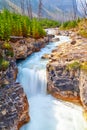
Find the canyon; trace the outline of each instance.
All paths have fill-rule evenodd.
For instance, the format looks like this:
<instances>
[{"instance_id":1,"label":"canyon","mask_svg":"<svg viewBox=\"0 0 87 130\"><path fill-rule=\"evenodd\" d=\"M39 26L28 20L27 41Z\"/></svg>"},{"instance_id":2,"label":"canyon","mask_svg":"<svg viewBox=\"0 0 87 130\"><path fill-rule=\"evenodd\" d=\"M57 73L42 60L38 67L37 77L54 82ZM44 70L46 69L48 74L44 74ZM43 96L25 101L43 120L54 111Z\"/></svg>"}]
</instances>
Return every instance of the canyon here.
<instances>
[{"instance_id":1,"label":"canyon","mask_svg":"<svg viewBox=\"0 0 87 130\"><path fill-rule=\"evenodd\" d=\"M25 128L28 130L42 130L47 129L49 130L54 129L67 130L70 125L70 130L78 129L83 130L87 127L85 121L83 117L83 109L84 107L84 115L86 119L87 103L87 75L86 71L87 53L87 47L86 49L87 44L86 39L81 37L77 35L73 31L69 32L61 32L56 29L56 33L54 30L54 34L49 34L49 37L35 41L30 39L24 40L26 39L20 39L15 42L15 46L11 41L11 45L14 47L15 59L10 59L10 63L9 68L5 71L0 71L0 75L1 77L0 81L1 85L0 90L0 128L2 130L18 130L22 126L21 130L25 130ZM26 122L30 122L27 125L23 126ZM51 28L48 32L53 33ZM61 114L65 118L62 120ZM79 105L84 106L82 109ZM18 61L16 66L16 58ZM63 128L62 123L65 123ZM51 120L48 120L50 116ZM78 122L75 125L74 122ZM55 33L57 35L54 37ZM52 36L54 38L51 40ZM77 103L78 105L73 105ZM14 41L14 37L12 40ZM48 45L48 41L50 41L49 43ZM38 117L37 115L38 112Z\"/></svg>"}]
</instances>

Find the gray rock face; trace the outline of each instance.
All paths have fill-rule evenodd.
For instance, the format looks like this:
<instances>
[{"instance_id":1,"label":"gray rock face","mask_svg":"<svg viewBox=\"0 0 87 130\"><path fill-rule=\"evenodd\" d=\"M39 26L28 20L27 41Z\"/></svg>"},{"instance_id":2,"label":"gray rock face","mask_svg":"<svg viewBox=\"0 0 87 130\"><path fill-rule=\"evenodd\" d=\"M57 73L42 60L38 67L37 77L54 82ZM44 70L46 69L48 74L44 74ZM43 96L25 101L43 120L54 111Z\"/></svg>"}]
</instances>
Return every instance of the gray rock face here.
<instances>
[{"instance_id":1,"label":"gray rock face","mask_svg":"<svg viewBox=\"0 0 87 130\"><path fill-rule=\"evenodd\" d=\"M22 86L18 83L15 82L17 75L17 71L18 73L17 67L15 61L15 59L11 59L9 67L6 71L0 71L0 130L19 130L20 127L29 121L30 118L29 115L28 111L29 107L27 98L23 90Z\"/></svg>"},{"instance_id":2,"label":"gray rock face","mask_svg":"<svg viewBox=\"0 0 87 130\"><path fill-rule=\"evenodd\" d=\"M47 89L48 93L52 94L55 97L59 99L60 99L76 103L81 103L79 104L83 105L84 109L87 111L87 39L81 38L83 39L79 39L75 38L73 44L69 43L60 44L52 53L50 57L50 60L47 66ZM85 68L86 70L84 70Z\"/></svg>"},{"instance_id":3,"label":"gray rock face","mask_svg":"<svg viewBox=\"0 0 87 130\"><path fill-rule=\"evenodd\" d=\"M50 41L53 42L57 42L61 39L57 38L54 38Z\"/></svg>"},{"instance_id":4,"label":"gray rock face","mask_svg":"<svg viewBox=\"0 0 87 130\"><path fill-rule=\"evenodd\" d=\"M11 58L10 64L7 70L5 71L0 71L0 87L11 83L15 82L15 79L16 81L18 71L15 60L12 60Z\"/></svg>"},{"instance_id":5,"label":"gray rock face","mask_svg":"<svg viewBox=\"0 0 87 130\"><path fill-rule=\"evenodd\" d=\"M48 92L55 96L56 98L60 98L62 96L63 99L68 100L76 100L77 103L79 98L80 98L79 89L79 73L78 69L77 71L72 71L74 70L70 71L66 70L66 65L59 65L54 62L54 65L53 63L47 66L47 82L48 80L47 88ZM55 90L57 91L54 91Z\"/></svg>"},{"instance_id":6,"label":"gray rock face","mask_svg":"<svg viewBox=\"0 0 87 130\"><path fill-rule=\"evenodd\" d=\"M14 47L13 48L15 54L15 58L18 59L24 59L28 56L34 52L40 51L40 49L44 47L47 43L49 40L49 38L47 37L46 37L36 40L32 38L23 39L25 38L21 39L23 40L17 40L17 37L16 40L13 41L16 43L12 43L10 44ZM20 39L20 37L18 38Z\"/></svg>"},{"instance_id":7,"label":"gray rock face","mask_svg":"<svg viewBox=\"0 0 87 130\"><path fill-rule=\"evenodd\" d=\"M80 90L80 95L82 103L83 104L85 109L87 110L87 71L83 71L82 69L80 76L80 86L79 84Z\"/></svg>"},{"instance_id":8,"label":"gray rock face","mask_svg":"<svg viewBox=\"0 0 87 130\"><path fill-rule=\"evenodd\" d=\"M15 84L10 84L0 88L0 130L18 130L20 127L21 126L25 123L27 123L29 121L28 110L28 104L26 96L23 90L23 89L19 83L13 83Z\"/></svg>"},{"instance_id":9,"label":"gray rock face","mask_svg":"<svg viewBox=\"0 0 87 130\"><path fill-rule=\"evenodd\" d=\"M48 40L49 40L48 37L45 37L36 41L35 42L35 39L28 38L30 39L25 39L21 37L12 37L10 42L12 41L11 45L13 46L14 54L15 52L15 57L5 57L9 62L9 67L5 70L0 70L0 130L19 130L19 128L30 120L29 113L29 107L27 98L23 90L22 86L18 83L15 82L17 77L18 70L16 65L16 61L15 58L18 59L23 59L25 58L32 53L36 51L38 51L47 44Z\"/></svg>"}]
</instances>

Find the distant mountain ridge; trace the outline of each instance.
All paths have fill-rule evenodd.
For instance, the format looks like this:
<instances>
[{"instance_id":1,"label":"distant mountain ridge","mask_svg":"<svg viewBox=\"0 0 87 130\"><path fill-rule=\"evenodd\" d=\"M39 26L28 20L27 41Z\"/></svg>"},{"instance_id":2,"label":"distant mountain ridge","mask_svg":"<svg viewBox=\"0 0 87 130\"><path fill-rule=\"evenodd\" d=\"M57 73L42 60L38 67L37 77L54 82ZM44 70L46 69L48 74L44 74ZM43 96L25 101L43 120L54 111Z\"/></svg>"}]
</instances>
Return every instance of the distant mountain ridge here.
<instances>
[{"instance_id":1,"label":"distant mountain ridge","mask_svg":"<svg viewBox=\"0 0 87 130\"><path fill-rule=\"evenodd\" d=\"M64 1L60 0L42 0L42 5L43 3L42 8L43 8L42 13L42 17L45 17L58 20L63 21L70 20L68 19L73 19L74 15L74 8L75 10L77 15L79 15L79 13L77 9L76 0L62 0ZM14 6L20 9L20 0L19 1L17 0L0 0L0 8L5 7L5 6L9 8L9 6L11 7L12 5L11 4L8 6L9 1L11 3L13 3L17 6ZM38 13L38 6L39 0L31 0L32 7L33 13L33 15L34 13L36 17ZM25 1L25 10L26 8L26 0Z\"/></svg>"}]
</instances>

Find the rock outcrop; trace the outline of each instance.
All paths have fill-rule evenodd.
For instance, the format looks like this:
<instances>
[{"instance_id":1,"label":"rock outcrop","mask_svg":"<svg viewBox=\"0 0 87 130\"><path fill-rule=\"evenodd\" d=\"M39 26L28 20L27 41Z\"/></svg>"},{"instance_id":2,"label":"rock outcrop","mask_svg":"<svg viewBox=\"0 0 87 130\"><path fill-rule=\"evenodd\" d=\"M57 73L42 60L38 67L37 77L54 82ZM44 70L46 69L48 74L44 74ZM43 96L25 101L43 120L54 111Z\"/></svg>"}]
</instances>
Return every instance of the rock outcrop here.
<instances>
[{"instance_id":1,"label":"rock outcrop","mask_svg":"<svg viewBox=\"0 0 87 130\"><path fill-rule=\"evenodd\" d=\"M28 122L30 118L28 114L28 106L29 108L26 96L23 90L23 89L19 83L13 83L15 84L11 84L0 87L0 130L19 130L20 127L24 124Z\"/></svg>"},{"instance_id":2,"label":"rock outcrop","mask_svg":"<svg viewBox=\"0 0 87 130\"><path fill-rule=\"evenodd\" d=\"M40 58L45 59L49 59L50 57L50 55L49 54L45 54Z\"/></svg>"},{"instance_id":3,"label":"rock outcrop","mask_svg":"<svg viewBox=\"0 0 87 130\"><path fill-rule=\"evenodd\" d=\"M24 59L28 56L34 52L38 51L47 44L47 42L51 39L47 37L45 37L37 40L30 38L24 39L23 37L19 37L13 36L12 35L11 40L8 44L8 42L1 41L0 44L0 59L1 57L0 64L0 130L19 130L21 126L30 121L29 112L29 106L27 98L25 93L21 85L18 83L16 81L18 70L16 64L16 59ZM3 61L5 62L2 62Z\"/></svg>"},{"instance_id":4,"label":"rock outcrop","mask_svg":"<svg viewBox=\"0 0 87 130\"><path fill-rule=\"evenodd\" d=\"M1 70L0 73L0 130L19 130L19 128L30 120L29 113L29 106L27 98L21 85L20 84L15 82L15 81L17 77L17 72L18 72L16 64L15 59L9 59L9 67L5 70Z\"/></svg>"},{"instance_id":5,"label":"rock outcrop","mask_svg":"<svg viewBox=\"0 0 87 130\"><path fill-rule=\"evenodd\" d=\"M74 72L73 70L71 71L66 70L66 64L57 64L55 61L54 63L47 66L47 70L48 74L47 72L48 84L47 89L49 93L51 93L54 97L68 101L77 102L79 102L80 98L79 93L79 71Z\"/></svg>"},{"instance_id":6,"label":"rock outcrop","mask_svg":"<svg viewBox=\"0 0 87 130\"><path fill-rule=\"evenodd\" d=\"M87 40L85 39L74 39L74 42L66 43L64 43L58 46L59 47L52 52L50 60L47 66L47 89L48 93L51 93L54 97L68 101L76 103L79 103L83 105L86 111L87 109L87 73L86 69L87 69L85 64L85 68L83 65L84 63L86 64L87 62Z\"/></svg>"},{"instance_id":7,"label":"rock outcrop","mask_svg":"<svg viewBox=\"0 0 87 130\"><path fill-rule=\"evenodd\" d=\"M24 38L21 40L17 40L19 41L15 40L16 39L18 39L14 37L14 41L15 42L11 42L11 44L13 47L15 55L15 57L17 60L20 59L24 59L28 56L34 52L40 51L40 49L44 47L48 42L51 38L47 37L41 38L37 40L36 40L32 38ZM11 41L13 41L12 39Z\"/></svg>"},{"instance_id":8,"label":"rock outcrop","mask_svg":"<svg viewBox=\"0 0 87 130\"><path fill-rule=\"evenodd\" d=\"M80 95L82 103L86 111L87 111L87 70L81 70L80 75L80 82L79 86L80 90Z\"/></svg>"}]
</instances>

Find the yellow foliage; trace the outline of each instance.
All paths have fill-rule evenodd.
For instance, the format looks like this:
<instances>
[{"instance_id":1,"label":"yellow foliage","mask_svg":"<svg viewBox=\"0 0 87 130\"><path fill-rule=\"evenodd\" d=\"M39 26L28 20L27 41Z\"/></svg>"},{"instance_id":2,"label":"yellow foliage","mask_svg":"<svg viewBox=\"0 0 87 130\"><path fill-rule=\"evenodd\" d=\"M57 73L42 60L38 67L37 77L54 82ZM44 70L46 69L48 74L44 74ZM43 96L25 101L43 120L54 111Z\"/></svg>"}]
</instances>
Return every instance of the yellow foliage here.
<instances>
[{"instance_id":1,"label":"yellow foliage","mask_svg":"<svg viewBox=\"0 0 87 130\"><path fill-rule=\"evenodd\" d=\"M82 19L78 25L78 33L83 37L87 38L87 19Z\"/></svg>"}]
</instances>

